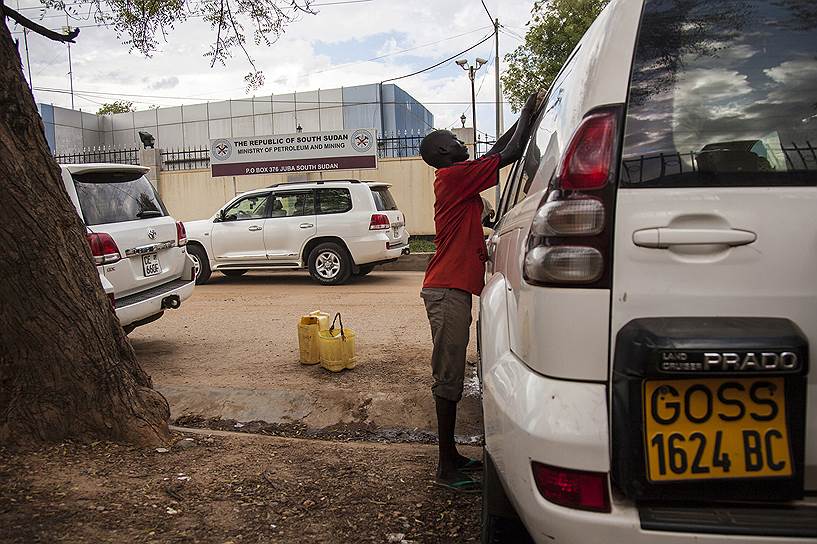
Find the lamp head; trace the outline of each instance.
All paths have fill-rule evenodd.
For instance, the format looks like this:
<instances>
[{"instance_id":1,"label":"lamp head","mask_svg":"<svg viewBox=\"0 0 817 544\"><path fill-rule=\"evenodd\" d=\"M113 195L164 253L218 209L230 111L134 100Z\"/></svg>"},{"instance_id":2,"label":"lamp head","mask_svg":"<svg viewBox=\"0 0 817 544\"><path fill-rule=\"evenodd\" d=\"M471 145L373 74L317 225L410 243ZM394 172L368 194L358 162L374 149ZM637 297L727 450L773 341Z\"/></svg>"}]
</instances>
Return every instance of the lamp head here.
<instances>
[{"instance_id":1,"label":"lamp head","mask_svg":"<svg viewBox=\"0 0 817 544\"><path fill-rule=\"evenodd\" d=\"M479 56L476 60L478 67L480 67L485 64L487 64L488 61L482 58L479 58Z\"/></svg>"},{"instance_id":2,"label":"lamp head","mask_svg":"<svg viewBox=\"0 0 817 544\"><path fill-rule=\"evenodd\" d=\"M464 68L467 64L468 63L467 59L460 59L456 61L456 64Z\"/></svg>"}]
</instances>

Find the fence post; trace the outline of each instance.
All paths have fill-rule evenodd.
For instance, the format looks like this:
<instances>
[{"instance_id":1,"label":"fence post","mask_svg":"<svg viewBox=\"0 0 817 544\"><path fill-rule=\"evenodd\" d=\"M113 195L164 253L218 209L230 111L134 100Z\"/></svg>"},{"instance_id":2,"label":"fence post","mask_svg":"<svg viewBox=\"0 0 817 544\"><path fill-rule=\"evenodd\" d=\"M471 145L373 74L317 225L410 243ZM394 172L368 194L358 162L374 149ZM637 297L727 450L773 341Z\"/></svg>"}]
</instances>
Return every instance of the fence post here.
<instances>
[{"instance_id":1,"label":"fence post","mask_svg":"<svg viewBox=\"0 0 817 544\"><path fill-rule=\"evenodd\" d=\"M139 164L150 168L150 171L146 175L151 182L160 194L161 195L160 177L161 163L161 150L159 149L149 148L151 149L139 149Z\"/></svg>"}]
</instances>

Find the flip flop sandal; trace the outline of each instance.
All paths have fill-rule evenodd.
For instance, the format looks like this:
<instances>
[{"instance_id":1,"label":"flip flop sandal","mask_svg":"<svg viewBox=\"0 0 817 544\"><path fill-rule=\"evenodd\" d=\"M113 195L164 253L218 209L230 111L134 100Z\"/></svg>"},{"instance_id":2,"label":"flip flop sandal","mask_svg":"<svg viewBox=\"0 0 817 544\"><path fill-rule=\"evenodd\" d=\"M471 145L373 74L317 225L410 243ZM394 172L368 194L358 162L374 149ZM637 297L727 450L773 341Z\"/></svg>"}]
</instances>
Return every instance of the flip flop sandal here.
<instances>
[{"instance_id":1,"label":"flip flop sandal","mask_svg":"<svg viewBox=\"0 0 817 544\"><path fill-rule=\"evenodd\" d=\"M438 479L434 479L434 484L452 491L465 494L479 494L482 490L482 486L480 482L469 478L467 479L457 480L450 482L443 481Z\"/></svg>"},{"instance_id":2,"label":"flip flop sandal","mask_svg":"<svg viewBox=\"0 0 817 544\"><path fill-rule=\"evenodd\" d=\"M482 471L483 467L482 461L475 459L469 459L466 463L456 468L464 472L477 472Z\"/></svg>"}]
</instances>

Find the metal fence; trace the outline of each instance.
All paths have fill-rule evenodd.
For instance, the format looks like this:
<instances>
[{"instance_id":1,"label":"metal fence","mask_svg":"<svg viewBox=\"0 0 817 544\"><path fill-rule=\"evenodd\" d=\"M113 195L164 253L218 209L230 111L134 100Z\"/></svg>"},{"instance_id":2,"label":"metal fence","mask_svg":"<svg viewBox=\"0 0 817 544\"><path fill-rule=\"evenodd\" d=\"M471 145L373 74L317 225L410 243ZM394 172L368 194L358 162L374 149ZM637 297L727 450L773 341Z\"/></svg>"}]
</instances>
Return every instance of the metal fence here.
<instances>
[{"instance_id":1,"label":"metal fence","mask_svg":"<svg viewBox=\"0 0 817 544\"><path fill-rule=\"evenodd\" d=\"M98 148L88 148L76 152L55 155L57 162L65 164L76 164L96 162L108 163L139 164L139 148L112 148L100 147ZM209 148L205 147L197 148L167 149L160 149L162 170L175 171L210 168ZM391 158L414 157L419 156L419 147L424 135L411 134L407 135L391 136L377 139L378 158ZM483 156L496 142L478 139L476 145L476 157Z\"/></svg>"},{"instance_id":2,"label":"metal fence","mask_svg":"<svg viewBox=\"0 0 817 544\"><path fill-rule=\"evenodd\" d=\"M163 170L168 170L173 171L195 169L209 168L210 163L209 154L209 148L188 149L183 149L171 150L161 149L161 160Z\"/></svg>"},{"instance_id":3,"label":"metal fence","mask_svg":"<svg viewBox=\"0 0 817 544\"><path fill-rule=\"evenodd\" d=\"M162 169L172 171L210 168L209 149L205 147L200 148L166 149L161 150ZM414 157L419 156L419 147L424 135L413 134L409 135L389 136L377 140L378 158L391 158ZM481 156L491 148L495 142L478 139L476 147L476 155Z\"/></svg>"},{"instance_id":4,"label":"metal fence","mask_svg":"<svg viewBox=\"0 0 817 544\"><path fill-rule=\"evenodd\" d=\"M378 155L379 158L393 158L418 156L420 144L424 136L420 135L403 135L405 136L387 137L377 139Z\"/></svg>"},{"instance_id":5,"label":"metal fence","mask_svg":"<svg viewBox=\"0 0 817 544\"><path fill-rule=\"evenodd\" d=\"M420 153L419 148L424 135L405 135L407 136L387 137L378 139L378 154L379 158L389 158L410 157L419 156ZM476 157L480 157L489 151L496 141L482 140L482 135L478 135L476 146Z\"/></svg>"},{"instance_id":6,"label":"metal fence","mask_svg":"<svg viewBox=\"0 0 817 544\"><path fill-rule=\"evenodd\" d=\"M135 165L139 165L139 148L90 147L73 153L56 154L55 158L58 163L63 164L109 163L114 163Z\"/></svg>"}]
</instances>

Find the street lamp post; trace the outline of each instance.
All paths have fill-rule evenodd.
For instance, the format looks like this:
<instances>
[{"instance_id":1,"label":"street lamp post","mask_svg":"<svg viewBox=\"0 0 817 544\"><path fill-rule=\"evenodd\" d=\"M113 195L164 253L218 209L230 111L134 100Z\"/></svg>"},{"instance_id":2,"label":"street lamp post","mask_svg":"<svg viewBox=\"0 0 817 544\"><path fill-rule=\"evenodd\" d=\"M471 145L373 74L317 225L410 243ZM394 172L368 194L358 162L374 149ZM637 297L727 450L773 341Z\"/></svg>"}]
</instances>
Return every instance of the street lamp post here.
<instances>
[{"instance_id":1,"label":"street lamp post","mask_svg":"<svg viewBox=\"0 0 817 544\"><path fill-rule=\"evenodd\" d=\"M476 110L475 105L475 74L483 65L488 64L486 60L478 57L476 60L476 65L469 65L467 59L459 59L455 63L468 72L471 85L473 138L474 154L474 158L476 158L477 150L476 142L477 138Z\"/></svg>"}]
</instances>

